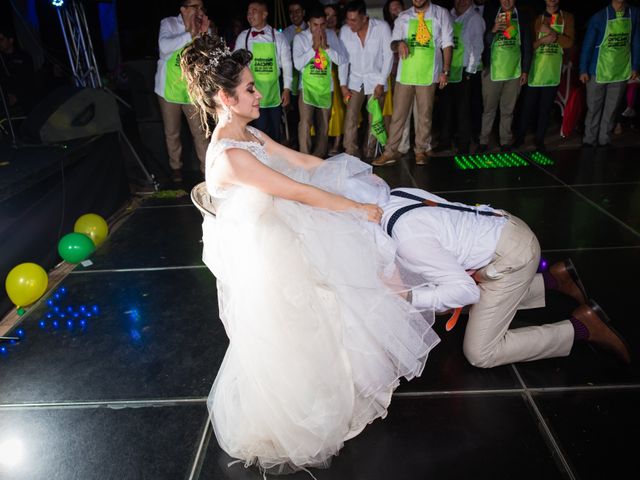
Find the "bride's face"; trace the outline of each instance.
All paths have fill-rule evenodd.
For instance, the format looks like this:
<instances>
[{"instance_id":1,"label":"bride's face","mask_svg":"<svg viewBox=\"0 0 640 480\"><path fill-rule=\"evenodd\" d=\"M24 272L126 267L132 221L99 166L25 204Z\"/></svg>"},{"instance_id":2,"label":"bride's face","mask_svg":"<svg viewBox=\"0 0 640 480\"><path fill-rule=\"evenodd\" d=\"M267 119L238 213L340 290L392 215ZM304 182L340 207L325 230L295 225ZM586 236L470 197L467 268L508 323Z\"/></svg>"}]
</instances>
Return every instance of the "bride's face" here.
<instances>
[{"instance_id":1,"label":"bride's face","mask_svg":"<svg viewBox=\"0 0 640 480\"><path fill-rule=\"evenodd\" d=\"M236 89L236 94L229 106L233 114L251 120L259 118L259 112L260 100L262 96L255 86L253 76L249 68L247 66L242 70L240 83Z\"/></svg>"}]
</instances>

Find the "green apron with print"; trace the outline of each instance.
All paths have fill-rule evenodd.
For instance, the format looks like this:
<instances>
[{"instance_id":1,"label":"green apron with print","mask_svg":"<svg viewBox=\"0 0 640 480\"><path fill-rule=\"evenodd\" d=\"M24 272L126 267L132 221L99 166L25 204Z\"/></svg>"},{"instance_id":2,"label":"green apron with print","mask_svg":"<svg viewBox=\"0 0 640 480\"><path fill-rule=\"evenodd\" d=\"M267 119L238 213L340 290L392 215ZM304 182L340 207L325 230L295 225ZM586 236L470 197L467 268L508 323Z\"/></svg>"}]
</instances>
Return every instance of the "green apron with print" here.
<instances>
[{"instance_id":1,"label":"green apron with print","mask_svg":"<svg viewBox=\"0 0 640 480\"><path fill-rule=\"evenodd\" d=\"M628 80L631 75L631 34L632 26L630 17L608 19L602 43L599 48L596 69L596 83L610 83L624 81Z\"/></svg>"},{"instance_id":2,"label":"green apron with print","mask_svg":"<svg viewBox=\"0 0 640 480\"><path fill-rule=\"evenodd\" d=\"M534 53L531 69L528 81L529 87L546 87L559 85L561 76L562 67L563 51L559 44L555 43L543 44L538 47ZM552 25L551 28L560 35L564 30L564 23ZM543 38L546 34L539 32L538 38Z\"/></svg>"},{"instance_id":3,"label":"green apron with print","mask_svg":"<svg viewBox=\"0 0 640 480\"><path fill-rule=\"evenodd\" d=\"M332 84L331 67L332 63L328 55L324 49L319 49L320 54L324 56L327 62L323 69L315 66L315 58L310 61L305 67L302 72L302 81L303 99L304 103L319 108L326 109L331 107L332 99L332 93L331 88Z\"/></svg>"},{"instance_id":4,"label":"green apron with print","mask_svg":"<svg viewBox=\"0 0 640 480\"><path fill-rule=\"evenodd\" d=\"M256 89L261 93L260 108L278 107L281 103L281 94L280 90L278 66L276 58L276 46L274 42L254 42L251 48L253 56L252 60L250 64L250 69L253 75Z\"/></svg>"},{"instance_id":5,"label":"green apron with print","mask_svg":"<svg viewBox=\"0 0 640 480\"><path fill-rule=\"evenodd\" d=\"M188 93L187 83L185 77L184 79L180 65L180 58L184 47L177 50L171 55L167 61L166 66L164 98L167 101L172 103L191 104L192 102Z\"/></svg>"},{"instance_id":6,"label":"green apron with print","mask_svg":"<svg viewBox=\"0 0 640 480\"><path fill-rule=\"evenodd\" d=\"M400 78L400 83L407 85L431 85L433 81L435 65L435 51L433 35L425 45L421 45L415 40L418 27L418 19L410 19L408 27L408 36L407 43L409 47L409 54L405 59L401 59L400 67L401 71ZM431 19L427 19L425 22L430 33L433 32Z\"/></svg>"},{"instance_id":7,"label":"green apron with print","mask_svg":"<svg viewBox=\"0 0 640 480\"><path fill-rule=\"evenodd\" d=\"M454 44L449 77L449 83L459 83L462 79L464 64L464 56L465 50L463 40L463 24L460 22L454 22L453 26Z\"/></svg>"},{"instance_id":8,"label":"green apron with print","mask_svg":"<svg viewBox=\"0 0 640 480\"><path fill-rule=\"evenodd\" d=\"M512 24L515 28L515 33L511 38L507 38L503 32L498 32L494 37L491 47L491 55L490 76L492 81L503 81L515 79L521 77L521 55L520 46L521 42L519 24L518 20L511 19Z\"/></svg>"}]
</instances>

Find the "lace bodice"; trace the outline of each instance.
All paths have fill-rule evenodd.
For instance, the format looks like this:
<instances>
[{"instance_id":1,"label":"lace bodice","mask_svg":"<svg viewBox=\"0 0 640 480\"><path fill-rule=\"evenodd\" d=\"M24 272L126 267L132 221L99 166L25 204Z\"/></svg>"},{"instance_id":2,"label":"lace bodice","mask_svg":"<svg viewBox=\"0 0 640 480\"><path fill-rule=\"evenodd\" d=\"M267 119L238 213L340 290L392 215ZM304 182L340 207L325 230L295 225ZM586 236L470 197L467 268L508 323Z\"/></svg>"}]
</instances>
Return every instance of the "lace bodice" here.
<instances>
[{"instance_id":1,"label":"lace bodice","mask_svg":"<svg viewBox=\"0 0 640 480\"><path fill-rule=\"evenodd\" d=\"M269 165L269 157L264 146L262 135L260 131L250 126L245 127L257 140L255 141L242 141L231 139L223 138L211 143L207 151L207 157L206 162L208 167L212 165L220 154L226 150L232 148L239 148L247 150L261 162L266 165ZM226 196L231 187L223 187L215 185L211 182L207 181L207 189L212 196L218 198L222 198Z\"/></svg>"}]
</instances>

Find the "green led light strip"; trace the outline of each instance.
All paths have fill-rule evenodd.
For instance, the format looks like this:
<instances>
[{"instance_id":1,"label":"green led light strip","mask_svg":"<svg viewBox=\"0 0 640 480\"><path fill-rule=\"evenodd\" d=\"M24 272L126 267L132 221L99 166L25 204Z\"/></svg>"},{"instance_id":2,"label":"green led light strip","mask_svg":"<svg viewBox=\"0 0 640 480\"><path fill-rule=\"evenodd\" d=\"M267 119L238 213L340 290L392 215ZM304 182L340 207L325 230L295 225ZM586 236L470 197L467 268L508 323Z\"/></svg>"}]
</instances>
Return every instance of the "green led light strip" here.
<instances>
[{"instance_id":1,"label":"green led light strip","mask_svg":"<svg viewBox=\"0 0 640 480\"><path fill-rule=\"evenodd\" d=\"M554 161L549 157L539 152L532 152L528 154L524 154L526 157L514 152L507 152L503 153L484 154L466 155L455 155L454 160L455 164L458 169L467 170L504 168L511 168L526 167L530 165L526 158L539 165L546 166L553 165Z\"/></svg>"},{"instance_id":2,"label":"green led light strip","mask_svg":"<svg viewBox=\"0 0 640 480\"><path fill-rule=\"evenodd\" d=\"M510 152L506 153L485 154L467 155L456 155L454 158L455 163L458 168L463 170L480 169L511 168L518 167L523 167L529 165L523 157L516 153Z\"/></svg>"}]
</instances>

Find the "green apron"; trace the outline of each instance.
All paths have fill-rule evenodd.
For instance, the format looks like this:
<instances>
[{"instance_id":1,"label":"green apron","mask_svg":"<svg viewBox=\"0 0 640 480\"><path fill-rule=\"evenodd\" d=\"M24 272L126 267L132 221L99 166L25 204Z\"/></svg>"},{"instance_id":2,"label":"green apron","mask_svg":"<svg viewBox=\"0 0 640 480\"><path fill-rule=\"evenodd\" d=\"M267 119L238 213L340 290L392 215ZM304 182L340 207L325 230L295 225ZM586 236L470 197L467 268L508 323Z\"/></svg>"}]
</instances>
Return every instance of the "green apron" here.
<instances>
[{"instance_id":1,"label":"green apron","mask_svg":"<svg viewBox=\"0 0 640 480\"><path fill-rule=\"evenodd\" d=\"M331 60L325 50L320 49L320 53L325 56L327 63L324 69L315 67L314 58L306 65L302 72L302 81L303 99L304 103L319 108L327 109L331 107L332 97L331 87L332 83L331 68L332 64Z\"/></svg>"},{"instance_id":2,"label":"green apron","mask_svg":"<svg viewBox=\"0 0 640 480\"><path fill-rule=\"evenodd\" d=\"M491 56L490 75L492 81L502 81L515 79L521 77L521 53L520 48L521 40L520 36L519 21L511 18L512 23L515 27L515 38L507 38L502 31L495 34L491 47ZM502 11L500 9L498 14Z\"/></svg>"},{"instance_id":3,"label":"green apron","mask_svg":"<svg viewBox=\"0 0 640 480\"><path fill-rule=\"evenodd\" d=\"M407 85L431 85L433 81L435 66L435 49L433 35L426 45L421 45L415 41L418 25L418 19L411 19L409 22L407 43L409 47L409 55L404 59L400 59L400 66L401 72L400 79L400 83ZM430 34L433 32L431 19L425 21Z\"/></svg>"},{"instance_id":4,"label":"green apron","mask_svg":"<svg viewBox=\"0 0 640 480\"><path fill-rule=\"evenodd\" d=\"M180 60L181 54L186 45L185 46L177 50L171 55L167 61L166 66L164 98L167 101L172 103L191 104L192 102L189 96L186 79L184 79L180 65Z\"/></svg>"},{"instance_id":5,"label":"green apron","mask_svg":"<svg viewBox=\"0 0 640 480\"><path fill-rule=\"evenodd\" d=\"M371 133L383 147L387 144L388 137L385 129L383 113L378 100L371 94L366 107L371 116Z\"/></svg>"},{"instance_id":6,"label":"green apron","mask_svg":"<svg viewBox=\"0 0 640 480\"><path fill-rule=\"evenodd\" d=\"M256 88L262 95L260 102L260 108L278 107L281 103L281 94L280 89L276 47L274 38L274 42L254 42L251 47L253 57L250 65L250 69L253 75Z\"/></svg>"},{"instance_id":7,"label":"green apron","mask_svg":"<svg viewBox=\"0 0 640 480\"><path fill-rule=\"evenodd\" d=\"M596 83L611 83L629 80L631 73L631 34L632 26L630 17L608 19L602 43L599 48L596 69Z\"/></svg>"},{"instance_id":8,"label":"green apron","mask_svg":"<svg viewBox=\"0 0 640 480\"><path fill-rule=\"evenodd\" d=\"M465 52L463 40L463 26L462 22L454 22L453 26L454 44L449 77L449 83L459 83L462 79L464 64L464 54Z\"/></svg>"},{"instance_id":9,"label":"green apron","mask_svg":"<svg viewBox=\"0 0 640 480\"><path fill-rule=\"evenodd\" d=\"M532 64L528 81L529 87L546 87L559 85L561 76L562 67L563 51L559 44L557 43L544 44L540 45L534 53ZM563 23L552 25L551 28L561 35L564 30L564 18ZM539 31L538 38L544 37L546 35Z\"/></svg>"}]
</instances>

